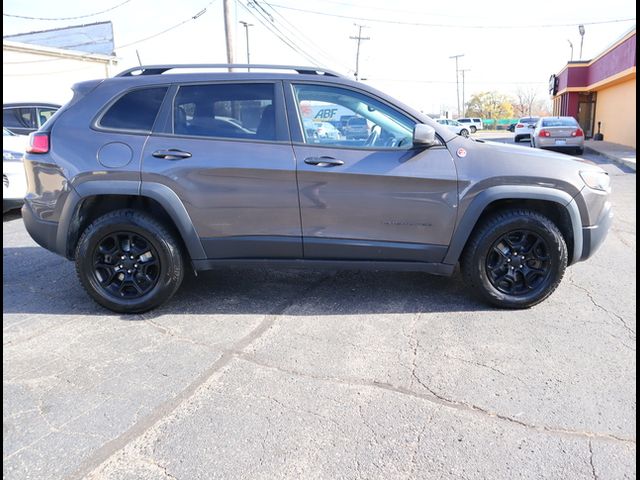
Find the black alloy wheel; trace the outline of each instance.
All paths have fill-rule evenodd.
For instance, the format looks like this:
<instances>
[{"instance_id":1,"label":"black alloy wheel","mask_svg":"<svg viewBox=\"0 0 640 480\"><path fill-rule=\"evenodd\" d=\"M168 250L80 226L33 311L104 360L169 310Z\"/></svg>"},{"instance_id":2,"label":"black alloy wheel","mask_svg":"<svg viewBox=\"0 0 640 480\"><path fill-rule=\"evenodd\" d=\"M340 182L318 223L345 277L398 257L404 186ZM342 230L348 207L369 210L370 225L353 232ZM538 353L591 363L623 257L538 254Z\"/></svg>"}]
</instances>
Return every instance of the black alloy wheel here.
<instances>
[{"instance_id":1,"label":"black alloy wheel","mask_svg":"<svg viewBox=\"0 0 640 480\"><path fill-rule=\"evenodd\" d=\"M121 231L109 234L101 239L94 248L93 255L93 274L99 286L108 294L118 298L135 299L144 296L157 284L160 273L160 263L158 255L155 249L149 241L141 235L133 232Z\"/></svg>"},{"instance_id":2,"label":"black alloy wheel","mask_svg":"<svg viewBox=\"0 0 640 480\"><path fill-rule=\"evenodd\" d=\"M516 230L501 236L492 246L487 255L485 268L490 283L498 290L506 295L516 296L530 293L544 285L551 272L551 258L548 245L542 237L533 231L523 230Z\"/></svg>"}]
</instances>

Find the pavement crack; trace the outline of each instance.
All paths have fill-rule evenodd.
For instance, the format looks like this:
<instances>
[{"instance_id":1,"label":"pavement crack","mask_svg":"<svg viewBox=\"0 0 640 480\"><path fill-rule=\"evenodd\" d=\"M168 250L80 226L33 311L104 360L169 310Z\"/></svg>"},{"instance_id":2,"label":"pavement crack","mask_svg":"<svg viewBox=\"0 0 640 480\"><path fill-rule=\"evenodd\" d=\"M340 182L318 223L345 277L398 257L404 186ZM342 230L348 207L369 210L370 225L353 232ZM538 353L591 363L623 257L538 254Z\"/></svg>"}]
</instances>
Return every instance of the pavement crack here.
<instances>
[{"instance_id":1,"label":"pavement crack","mask_svg":"<svg viewBox=\"0 0 640 480\"><path fill-rule=\"evenodd\" d=\"M599 480L599 478L596 472L595 467L593 461L593 451L592 442L590 439L588 443L589 453L589 461L591 469L593 479L595 480Z\"/></svg>"},{"instance_id":2,"label":"pavement crack","mask_svg":"<svg viewBox=\"0 0 640 480\"><path fill-rule=\"evenodd\" d=\"M427 385L414 371L413 378L428 393L415 391L408 388L380 381L315 375L263 362L254 357L243 352L230 352L238 358L258 366L291 375L350 386L358 386L381 389L399 394L421 399L437 405L516 425L533 431L563 436L613 441L632 444L636 444L635 438L621 436L612 433L594 432L542 425L526 422L485 408L474 404L449 398L441 394Z\"/></svg>"},{"instance_id":3,"label":"pavement crack","mask_svg":"<svg viewBox=\"0 0 640 480\"><path fill-rule=\"evenodd\" d=\"M140 314L140 316L143 320L146 323L156 330L163 334L173 338L178 341L198 346L203 346L209 348L212 346L203 342L199 342L188 337L183 336L179 335L172 329L144 316L144 314Z\"/></svg>"},{"instance_id":4,"label":"pavement crack","mask_svg":"<svg viewBox=\"0 0 640 480\"><path fill-rule=\"evenodd\" d=\"M620 315L608 309L596 301L591 292L584 287L575 282L572 276L567 276L571 284L576 288L584 292L594 306L595 306L606 313L610 316L615 317L619 321L623 328L627 330L631 335L632 339L635 340L636 338L636 331L630 327L624 318Z\"/></svg>"},{"instance_id":5,"label":"pavement crack","mask_svg":"<svg viewBox=\"0 0 640 480\"><path fill-rule=\"evenodd\" d=\"M298 294L291 297L279 303L271 312L267 314L257 326L246 335L234 343L231 349L224 351L220 357L198 376L184 389L173 397L161 404L148 415L118 436L105 443L82 462L75 472L69 475L68 479L81 479L86 477L103 464L113 455L131 442L140 437L173 412L182 404L194 397L215 374L229 364L236 356L236 352L241 352L271 329L279 316L283 314L296 303L318 287L330 279L333 275L326 275L310 284Z\"/></svg>"},{"instance_id":6,"label":"pavement crack","mask_svg":"<svg viewBox=\"0 0 640 480\"><path fill-rule=\"evenodd\" d=\"M485 368L494 371L499 374L506 377L512 378L518 381L524 385L526 385L526 383L518 377L511 374L508 374L495 367L483 363L445 354L444 353L444 357L459 361L465 363Z\"/></svg>"}]
</instances>

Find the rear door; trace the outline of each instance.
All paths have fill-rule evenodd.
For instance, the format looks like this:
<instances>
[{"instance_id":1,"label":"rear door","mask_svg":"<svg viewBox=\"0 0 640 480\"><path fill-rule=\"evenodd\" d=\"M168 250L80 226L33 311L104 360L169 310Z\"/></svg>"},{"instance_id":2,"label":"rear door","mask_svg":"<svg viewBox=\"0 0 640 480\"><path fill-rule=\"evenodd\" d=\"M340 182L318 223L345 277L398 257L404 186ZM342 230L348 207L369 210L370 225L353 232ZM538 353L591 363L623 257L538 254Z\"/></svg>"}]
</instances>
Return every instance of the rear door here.
<instances>
[{"instance_id":1,"label":"rear door","mask_svg":"<svg viewBox=\"0 0 640 480\"><path fill-rule=\"evenodd\" d=\"M301 228L295 172L296 167L285 118L282 83L273 81L219 82L175 85L163 106L164 120L149 138L143 154L142 179L143 185L153 182L165 185L176 193L184 205L201 240L208 259L255 258L300 258L302 254Z\"/></svg>"},{"instance_id":2,"label":"rear door","mask_svg":"<svg viewBox=\"0 0 640 480\"><path fill-rule=\"evenodd\" d=\"M429 148L413 149L412 136L415 120L392 106L360 90L317 83L301 83L285 84L292 139L297 163L305 259L382 260L439 262L444 258L454 227L457 203L457 179L453 159L444 145ZM371 127L369 137L364 139L343 138L307 138L301 125L317 108L332 108L336 106L352 111L354 115L364 117Z\"/></svg>"}]
</instances>

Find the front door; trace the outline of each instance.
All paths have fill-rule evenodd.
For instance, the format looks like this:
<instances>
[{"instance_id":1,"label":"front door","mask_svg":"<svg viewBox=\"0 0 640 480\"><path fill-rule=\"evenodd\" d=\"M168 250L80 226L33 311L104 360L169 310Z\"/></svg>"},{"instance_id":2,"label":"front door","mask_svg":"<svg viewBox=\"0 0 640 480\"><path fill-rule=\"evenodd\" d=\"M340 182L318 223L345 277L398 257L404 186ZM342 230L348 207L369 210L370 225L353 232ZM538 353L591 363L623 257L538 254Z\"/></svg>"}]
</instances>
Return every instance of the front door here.
<instances>
[{"instance_id":1,"label":"front door","mask_svg":"<svg viewBox=\"0 0 640 480\"><path fill-rule=\"evenodd\" d=\"M176 193L184 205L201 240L208 258L214 259L249 258L302 258L302 241L294 158L286 124L281 82L220 82L175 87L169 93L171 105L163 105L164 120L149 138L143 156L142 183L155 182L166 185Z\"/></svg>"},{"instance_id":2,"label":"front door","mask_svg":"<svg viewBox=\"0 0 640 480\"><path fill-rule=\"evenodd\" d=\"M363 91L317 83L292 83L285 88L297 166L305 259L382 260L440 262L444 257L454 228L457 204L457 179L453 159L444 145L418 149L412 147L412 133L416 121L408 115ZM367 122L368 138L355 138L342 134L338 136L309 136L304 125L313 119L319 109L334 110L344 116L350 114Z\"/></svg>"}]
</instances>

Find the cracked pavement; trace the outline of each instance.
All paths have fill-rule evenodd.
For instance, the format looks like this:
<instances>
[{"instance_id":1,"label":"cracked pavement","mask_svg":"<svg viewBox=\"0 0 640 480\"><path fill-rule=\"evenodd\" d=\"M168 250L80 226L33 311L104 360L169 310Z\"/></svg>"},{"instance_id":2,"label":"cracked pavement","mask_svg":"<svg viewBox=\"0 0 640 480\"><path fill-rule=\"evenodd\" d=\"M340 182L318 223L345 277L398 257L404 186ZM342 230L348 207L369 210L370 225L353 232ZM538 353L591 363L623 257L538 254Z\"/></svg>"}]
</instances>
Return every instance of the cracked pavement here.
<instances>
[{"instance_id":1,"label":"cracked pavement","mask_svg":"<svg viewBox=\"0 0 640 480\"><path fill-rule=\"evenodd\" d=\"M110 313L92 303L77 282L72 264L36 246L26 233L18 214L4 215L3 236L3 478L8 479L206 479L221 478L390 479L427 478L486 479L538 478L630 479L636 477L636 294L636 176L604 163L613 176L614 228L596 257L571 267L555 294L537 307L520 312L491 309L469 295L458 274L449 280L417 273L371 272L330 272L251 269L211 272L188 278L170 304L143 315L124 316Z\"/></svg>"}]
</instances>

